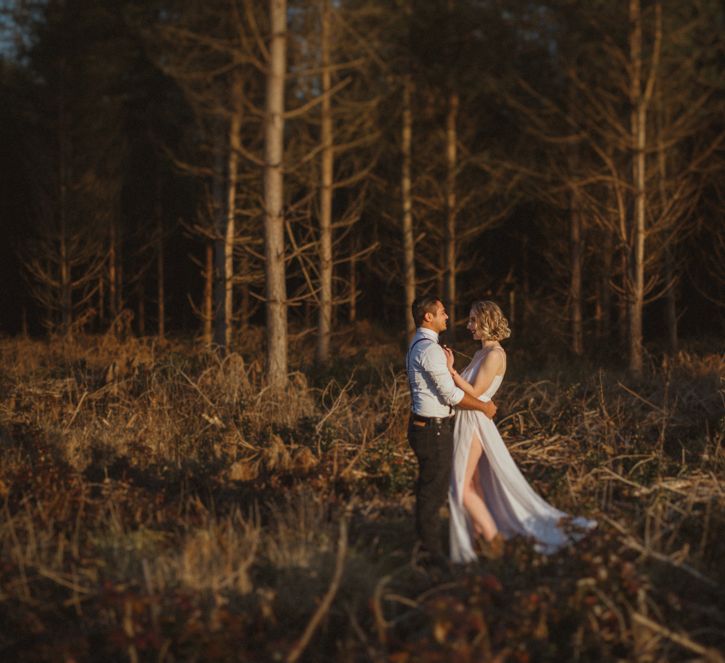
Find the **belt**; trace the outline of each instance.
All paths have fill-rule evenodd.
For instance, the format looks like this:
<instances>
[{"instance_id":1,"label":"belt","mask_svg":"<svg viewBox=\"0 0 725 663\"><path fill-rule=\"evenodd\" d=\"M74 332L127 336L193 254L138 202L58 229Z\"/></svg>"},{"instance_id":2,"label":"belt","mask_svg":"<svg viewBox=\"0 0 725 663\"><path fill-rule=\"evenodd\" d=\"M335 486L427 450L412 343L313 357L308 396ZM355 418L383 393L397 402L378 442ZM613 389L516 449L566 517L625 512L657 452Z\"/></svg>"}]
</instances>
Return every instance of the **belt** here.
<instances>
[{"instance_id":1,"label":"belt","mask_svg":"<svg viewBox=\"0 0 725 663\"><path fill-rule=\"evenodd\" d=\"M438 426L453 425L454 421L455 415L452 415L448 417L427 417L413 413L411 415L411 421L416 422L423 423L427 426Z\"/></svg>"}]
</instances>

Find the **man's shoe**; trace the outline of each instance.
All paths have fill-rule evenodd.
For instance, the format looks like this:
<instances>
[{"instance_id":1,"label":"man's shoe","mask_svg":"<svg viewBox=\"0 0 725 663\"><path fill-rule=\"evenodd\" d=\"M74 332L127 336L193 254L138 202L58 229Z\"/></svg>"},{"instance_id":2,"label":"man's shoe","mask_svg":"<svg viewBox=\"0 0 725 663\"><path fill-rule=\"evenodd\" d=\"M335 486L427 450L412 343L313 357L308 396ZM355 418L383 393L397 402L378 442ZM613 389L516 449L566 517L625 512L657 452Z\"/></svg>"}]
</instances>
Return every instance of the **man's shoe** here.
<instances>
[{"instance_id":1,"label":"man's shoe","mask_svg":"<svg viewBox=\"0 0 725 663\"><path fill-rule=\"evenodd\" d=\"M440 554L432 554L421 561L421 566L425 572L432 581L440 583L450 578L451 570L451 565L449 560L444 556Z\"/></svg>"},{"instance_id":2,"label":"man's shoe","mask_svg":"<svg viewBox=\"0 0 725 663\"><path fill-rule=\"evenodd\" d=\"M423 548L418 548L413 554L411 561L413 567L420 571L437 578L450 572L451 565L449 559L441 553L433 553Z\"/></svg>"}]
</instances>

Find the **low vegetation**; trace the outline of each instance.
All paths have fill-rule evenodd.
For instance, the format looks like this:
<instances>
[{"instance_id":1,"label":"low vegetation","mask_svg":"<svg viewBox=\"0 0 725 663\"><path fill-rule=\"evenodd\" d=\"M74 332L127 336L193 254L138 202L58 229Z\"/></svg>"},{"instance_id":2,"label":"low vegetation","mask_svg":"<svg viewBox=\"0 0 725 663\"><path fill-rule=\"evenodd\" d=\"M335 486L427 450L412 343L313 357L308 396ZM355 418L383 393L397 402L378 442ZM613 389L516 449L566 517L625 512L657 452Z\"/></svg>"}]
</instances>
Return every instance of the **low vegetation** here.
<instances>
[{"instance_id":1,"label":"low vegetation","mask_svg":"<svg viewBox=\"0 0 725 663\"><path fill-rule=\"evenodd\" d=\"M722 355L686 354L651 364L646 377L634 382L622 372L577 366L537 368L526 375L517 357L500 393L498 425L518 464L537 490L561 509L598 519L600 527L577 546L550 557L537 554L526 540L509 541L504 559L454 568L450 574L433 575L411 563L414 459L405 439L408 398L400 346L359 327L345 331L333 365L323 372L300 364L283 394L265 388L254 329L245 335L245 347L223 359L187 343L105 336L46 341L0 340L0 656L3 660L256 661L461 661L721 660L725 641L725 482L725 360ZM303 337L295 350L298 357L311 357Z\"/></svg>"}]
</instances>

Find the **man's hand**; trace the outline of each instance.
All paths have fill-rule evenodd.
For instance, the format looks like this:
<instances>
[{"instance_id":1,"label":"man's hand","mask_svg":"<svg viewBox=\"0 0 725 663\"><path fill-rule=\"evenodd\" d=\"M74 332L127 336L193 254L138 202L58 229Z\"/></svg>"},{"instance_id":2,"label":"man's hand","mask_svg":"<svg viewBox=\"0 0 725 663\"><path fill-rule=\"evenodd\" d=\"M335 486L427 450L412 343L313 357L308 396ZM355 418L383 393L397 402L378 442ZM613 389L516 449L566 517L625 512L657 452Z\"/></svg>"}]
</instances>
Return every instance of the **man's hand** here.
<instances>
[{"instance_id":1,"label":"man's hand","mask_svg":"<svg viewBox=\"0 0 725 663\"><path fill-rule=\"evenodd\" d=\"M497 408L493 401L490 401L482 403L482 411L489 419L493 419L497 411Z\"/></svg>"},{"instance_id":2,"label":"man's hand","mask_svg":"<svg viewBox=\"0 0 725 663\"><path fill-rule=\"evenodd\" d=\"M464 392L463 399L455 405L459 408L467 410L477 410L483 412L488 418L493 419L496 413L497 409L496 405L492 401L484 402Z\"/></svg>"}]
</instances>

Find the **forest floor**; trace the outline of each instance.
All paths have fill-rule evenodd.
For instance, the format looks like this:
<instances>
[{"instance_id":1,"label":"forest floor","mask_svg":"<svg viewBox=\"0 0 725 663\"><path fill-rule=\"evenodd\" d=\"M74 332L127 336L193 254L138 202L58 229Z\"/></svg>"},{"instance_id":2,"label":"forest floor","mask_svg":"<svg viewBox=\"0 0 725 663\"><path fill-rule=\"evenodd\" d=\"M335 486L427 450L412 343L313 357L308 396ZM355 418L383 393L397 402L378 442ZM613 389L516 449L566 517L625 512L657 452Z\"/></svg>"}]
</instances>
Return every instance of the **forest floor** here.
<instances>
[{"instance_id":1,"label":"forest floor","mask_svg":"<svg viewBox=\"0 0 725 663\"><path fill-rule=\"evenodd\" d=\"M528 540L509 540L503 559L459 566L444 574L429 573L412 563L415 460L406 442L408 398L401 345L362 325L339 335L334 364L326 371L309 368L310 347L296 342L290 386L281 394L263 387L260 329L245 334L245 347L223 359L188 342L91 336L43 341L0 339L0 659L7 661L411 661L725 661L725 356L686 351L665 361L650 361L645 378L633 381L624 371L582 365L528 363L511 351L510 373L498 395L498 426L516 462L536 490L561 510L597 519L600 527L578 544L549 557L536 553Z\"/></svg>"}]
</instances>

